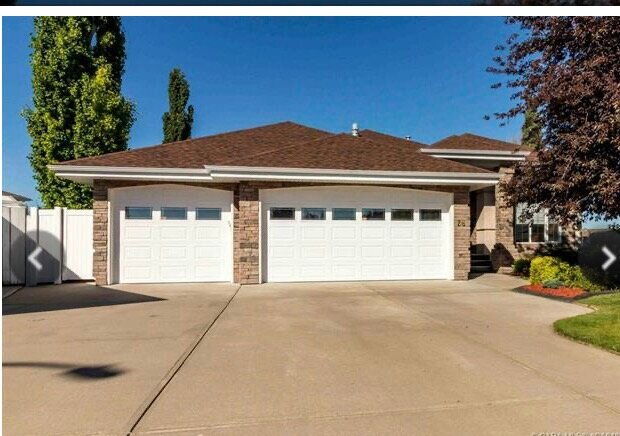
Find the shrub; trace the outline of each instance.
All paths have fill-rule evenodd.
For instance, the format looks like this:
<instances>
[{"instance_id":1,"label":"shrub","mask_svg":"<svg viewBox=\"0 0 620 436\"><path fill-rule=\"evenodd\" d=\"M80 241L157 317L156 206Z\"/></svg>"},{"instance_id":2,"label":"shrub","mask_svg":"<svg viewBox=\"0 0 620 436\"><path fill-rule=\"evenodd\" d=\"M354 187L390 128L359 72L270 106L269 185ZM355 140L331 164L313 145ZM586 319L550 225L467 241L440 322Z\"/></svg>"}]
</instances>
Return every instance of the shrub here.
<instances>
[{"instance_id":1,"label":"shrub","mask_svg":"<svg viewBox=\"0 0 620 436\"><path fill-rule=\"evenodd\" d=\"M562 272L571 267L568 264L556 258L549 256L539 256L541 257L536 257L531 261L530 270L530 282L533 284L542 284L547 281L555 279L561 280Z\"/></svg>"},{"instance_id":2,"label":"shrub","mask_svg":"<svg viewBox=\"0 0 620 436\"><path fill-rule=\"evenodd\" d=\"M529 274L531 259L523 258L518 258L520 259L515 260L512 265L513 272L516 274L523 275L529 275Z\"/></svg>"},{"instance_id":3,"label":"shrub","mask_svg":"<svg viewBox=\"0 0 620 436\"><path fill-rule=\"evenodd\" d=\"M541 284L546 287L553 287L546 284L557 285L558 282L568 287L581 288L590 291L601 291L606 289L605 284L595 279L592 279L590 274L586 275L582 269L578 266L574 266L557 258L549 256L536 257L531 261L530 272L530 282L533 284Z\"/></svg>"},{"instance_id":4,"label":"shrub","mask_svg":"<svg viewBox=\"0 0 620 436\"><path fill-rule=\"evenodd\" d=\"M566 285L560 280L556 279L552 279L544 282L543 282L542 286L546 288L557 289Z\"/></svg>"}]
</instances>

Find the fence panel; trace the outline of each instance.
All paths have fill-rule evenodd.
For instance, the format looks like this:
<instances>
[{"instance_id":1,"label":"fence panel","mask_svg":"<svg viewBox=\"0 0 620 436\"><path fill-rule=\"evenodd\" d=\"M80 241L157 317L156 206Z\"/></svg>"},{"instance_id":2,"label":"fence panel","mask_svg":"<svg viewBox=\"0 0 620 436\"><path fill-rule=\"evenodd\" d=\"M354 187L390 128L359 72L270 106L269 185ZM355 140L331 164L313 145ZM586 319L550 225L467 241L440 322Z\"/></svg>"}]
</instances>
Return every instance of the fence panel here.
<instances>
[{"instance_id":1,"label":"fence panel","mask_svg":"<svg viewBox=\"0 0 620 436\"><path fill-rule=\"evenodd\" d=\"M60 283L64 280L92 280L93 241L92 228L92 210L70 210L62 208L48 209L29 208L28 213L25 207L3 207L3 284L26 284L30 286L40 283ZM28 261L28 256L33 256L33 262Z\"/></svg>"}]
</instances>

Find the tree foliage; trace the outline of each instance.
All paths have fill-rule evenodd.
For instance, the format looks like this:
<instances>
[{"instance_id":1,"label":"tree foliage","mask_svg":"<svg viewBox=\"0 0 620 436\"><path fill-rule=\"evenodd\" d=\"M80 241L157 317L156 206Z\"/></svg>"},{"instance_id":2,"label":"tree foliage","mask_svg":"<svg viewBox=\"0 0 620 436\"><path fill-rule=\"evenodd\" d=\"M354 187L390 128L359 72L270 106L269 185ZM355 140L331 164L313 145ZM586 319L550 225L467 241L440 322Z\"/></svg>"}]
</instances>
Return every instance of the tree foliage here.
<instances>
[{"instance_id":1,"label":"tree foliage","mask_svg":"<svg viewBox=\"0 0 620 436\"><path fill-rule=\"evenodd\" d=\"M519 31L509 36L505 45L496 47L500 53L488 71L507 76L506 80L493 86L513 89L512 98L516 105L502 113L495 114L499 120L506 120L532 109L537 113L542 129L542 142L536 146L536 158L517 164L512 178L503 184L510 204L525 202L549 209L550 213L562 221L592 218L614 219L620 216L620 17L516 17L507 19L508 24L519 26Z\"/></svg>"},{"instance_id":2,"label":"tree foliage","mask_svg":"<svg viewBox=\"0 0 620 436\"><path fill-rule=\"evenodd\" d=\"M534 150L540 147L542 140L542 134L540 122L538 114L533 108L526 108L524 115L524 121L521 132L522 134L521 143L528 148Z\"/></svg>"},{"instance_id":3,"label":"tree foliage","mask_svg":"<svg viewBox=\"0 0 620 436\"><path fill-rule=\"evenodd\" d=\"M74 208L87 208L92 206L92 193L89 187L58 178L48 169L48 165L73 159L127 149L130 128L133 123L134 104L121 95L121 78L124 72L125 52L125 39L119 17L36 17L34 21L34 32L31 39L31 63L32 69L33 107L26 109L23 113L32 142L32 147L29 158L40 195L45 207L63 206Z\"/></svg>"},{"instance_id":4,"label":"tree foliage","mask_svg":"<svg viewBox=\"0 0 620 436\"><path fill-rule=\"evenodd\" d=\"M189 84L181 69L176 68L171 71L169 78L168 92L169 102L169 111L165 112L163 116L163 129L164 137L163 142L165 143L183 140L190 138L192 127L194 110L192 104L186 108L190 94Z\"/></svg>"}]
</instances>

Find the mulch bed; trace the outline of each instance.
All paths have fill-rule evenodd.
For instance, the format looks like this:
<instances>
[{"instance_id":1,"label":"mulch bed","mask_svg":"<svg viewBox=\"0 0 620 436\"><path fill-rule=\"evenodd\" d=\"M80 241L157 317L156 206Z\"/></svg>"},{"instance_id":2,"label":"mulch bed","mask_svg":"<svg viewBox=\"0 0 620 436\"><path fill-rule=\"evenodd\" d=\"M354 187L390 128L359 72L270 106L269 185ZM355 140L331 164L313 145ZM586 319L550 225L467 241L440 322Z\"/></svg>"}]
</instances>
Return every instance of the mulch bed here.
<instances>
[{"instance_id":1,"label":"mulch bed","mask_svg":"<svg viewBox=\"0 0 620 436\"><path fill-rule=\"evenodd\" d=\"M532 295L541 296L554 299L558 299L564 301L571 301L589 296L591 294L580 288L571 288L567 287L553 288L546 288L539 284L534 284L530 285L525 285L514 289L515 291Z\"/></svg>"}]
</instances>

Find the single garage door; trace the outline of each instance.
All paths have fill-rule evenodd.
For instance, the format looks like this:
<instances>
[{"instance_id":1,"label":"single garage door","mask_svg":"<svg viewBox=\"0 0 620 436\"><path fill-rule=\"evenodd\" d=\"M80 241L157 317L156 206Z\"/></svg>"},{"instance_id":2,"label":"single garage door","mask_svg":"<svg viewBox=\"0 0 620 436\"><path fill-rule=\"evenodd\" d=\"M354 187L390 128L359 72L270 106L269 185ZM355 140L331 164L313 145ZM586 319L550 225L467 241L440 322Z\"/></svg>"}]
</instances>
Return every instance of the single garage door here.
<instances>
[{"instance_id":1,"label":"single garage door","mask_svg":"<svg viewBox=\"0 0 620 436\"><path fill-rule=\"evenodd\" d=\"M453 277L451 207L453 194L447 193L394 188L368 187L319 187L267 190L261 191L263 233L262 266L263 280L273 282L304 281L448 279Z\"/></svg>"},{"instance_id":2,"label":"single garage door","mask_svg":"<svg viewBox=\"0 0 620 436\"><path fill-rule=\"evenodd\" d=\"M189 282L232 281L232 230L231 213L232 193L227 191L180 185L153 185L140 187L112 189L115 235L113 251L117 260L114 281L125 283Z\"/></svg>"}]
</instances>

